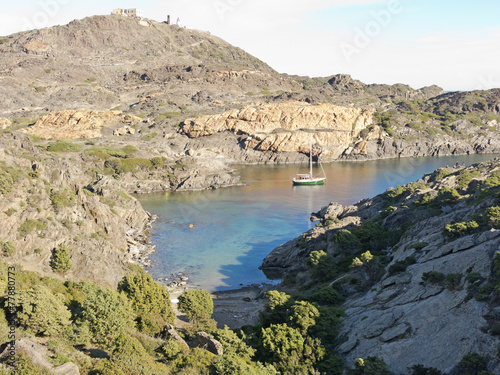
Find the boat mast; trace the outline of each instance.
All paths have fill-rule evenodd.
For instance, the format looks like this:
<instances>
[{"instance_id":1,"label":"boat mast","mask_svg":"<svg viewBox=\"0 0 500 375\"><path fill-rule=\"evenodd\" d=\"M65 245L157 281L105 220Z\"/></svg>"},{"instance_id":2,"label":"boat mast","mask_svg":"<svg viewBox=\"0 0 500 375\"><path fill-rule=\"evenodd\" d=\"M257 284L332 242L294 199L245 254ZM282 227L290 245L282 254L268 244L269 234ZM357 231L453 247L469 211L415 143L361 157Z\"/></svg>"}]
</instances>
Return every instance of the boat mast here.
<instances>
[{"instance_id":1,"label":"boat mast","mask_svg":"<svg viewBox=\"0 0 500 375\"><path fill-rule=\"evenodd\" d=\"M312 169L312 135L310 135L310 178L314 177L313 176Z\"/></svg>"}]
</instances>

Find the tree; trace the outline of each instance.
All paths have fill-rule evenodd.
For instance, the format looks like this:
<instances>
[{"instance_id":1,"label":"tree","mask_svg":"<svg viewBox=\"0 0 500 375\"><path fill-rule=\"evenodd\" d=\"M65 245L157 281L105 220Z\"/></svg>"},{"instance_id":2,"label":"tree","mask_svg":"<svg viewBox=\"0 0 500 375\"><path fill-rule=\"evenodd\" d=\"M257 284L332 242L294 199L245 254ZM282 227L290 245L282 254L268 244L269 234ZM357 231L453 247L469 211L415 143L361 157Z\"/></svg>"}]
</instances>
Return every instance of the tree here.
<instances>
[{"instance_id":1,"label":"tree","mask_svg":"<svg viewBox=\"0 0 500 375\"><path fill-rule=\"evenodd\" d=\"M107 348L114 347L116 339L128 329L133 326L133 320L134 316L129 302L124 294L120 294L108 288L102 288L94 284L86 284L82 287L85 298L82 307L82 318L87 321L92 335L92 342L102 345Z\"/></svg>"},{"instance_id":2,"label":"tree","mask_svg":"<svg viewBox=\"0 0 500 375\"><path fill-rule=\"evenodd\" d=\"M52 255L50 261L50 265L52 269L56 272L66 272L72 268L72 264L69 250L64 243L57 248L53 250Z\"/></svg>"},{"instance_id":3,"label":"tree","mask_svg":"<svg viewBox=\"0 0 500 375\"><path fill-rule=\"evenodd\" d=\"M64 304L61 297L52 293L46 286L39 285L34 288L29 290L23 290L19 292L18 301L18 319L20 325L36 334L47 336L59 334L70 324L70 320L71 314Z\"/></svg>"},{"instance_id":4,"label":"tree","mask_svg":"<svg viewBox=\"0 0 500 375\"><path fill-rule=\"evenodd\" d=\"M319 311L315 306L308 302L304 301L297 301L291 308L289 314L289 322L296 326L300 329L304 335L310 327L315 325L317 319L320 315Z\"/></svg>"},{"instance_id":5,"label":"tree","mask_svg":"<svg viewBox=\"0 0 500 375\"><path fill-rule=\"evenodd\" d=\"M170 296L167 290L152 279L151 275L139 268L134 272L132 272L124 277L120 282L118 286L118 290L124 292L130 301L134 310L137 314L136 322L139 330L151 335L159 333L165 325L174 323L175 316L171 306Z\"/></svg>"},{"instance_id":6,"label":"tree","mask_svg":"<svg viewBox=\"0 0 500 375\"><path fill-rule=\"evenodd\" d=\"M210 295L207 291L203 290L188 290L179 296L179 302L178 306L180 310L186 314L190 320L194 320L197 321L203 319L209 319L213 312L213 303L212 299Z\"/></svg>"},{"instance_id":7,"label":"tree","mask_svg":"<svg viewBox=\"0 0 500 375\"><path fill-rule=\"evenodd\" d=\"M322 360L325 355L325 350L318 339L304 338L298 329L290 327L286 324L272 324L269 328L262 329L261 354L267 363L272 363L277 370L284 374L308 374L313 373L313 365Z\"/></svg>"}]
</instances>

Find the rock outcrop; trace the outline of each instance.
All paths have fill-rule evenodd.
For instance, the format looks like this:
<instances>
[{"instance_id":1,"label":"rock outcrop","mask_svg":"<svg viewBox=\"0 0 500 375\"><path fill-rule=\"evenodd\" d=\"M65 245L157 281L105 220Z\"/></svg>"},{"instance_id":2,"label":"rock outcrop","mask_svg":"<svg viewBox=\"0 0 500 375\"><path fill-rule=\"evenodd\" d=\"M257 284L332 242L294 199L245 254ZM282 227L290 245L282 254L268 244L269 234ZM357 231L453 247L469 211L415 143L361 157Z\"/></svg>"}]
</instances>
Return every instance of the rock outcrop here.
<instances>
[{"instance_id":1,"label":"rock outcrop","mask_svg":"<svg viewBox=\"0 0 500 375\"><path fill-rule=\"evenodd\" d=\"M212 336L202 331L203 332L198 332L192 342L193 347L202 348L216 355L221 356L224 354L224 351L221 343Z\"/></svg>"},{"instance_id":2,"label":"rock outcrop","mask_svg":"<svg viewBox=\"0 0 500 375\"><path fill-rule=\"evenodd\" d=\"M182 128L182 132L192 138L212 135L216 133L227 131L248 136L243 142L244 147L261 151L270 151L278 153L291 151L309 153L309 143L310 133L314 132L315 149L313 153L325 159L335 159L345 151L355 137L372 122L372 111L367 109L341 107L330 104L312 105L302 102L291 101L275 104L269 104L257 103L239 110L228 111L219 115L209 116L186 120Z\"/></svg>"},{"instance_id":3,"label":"rock outcrop","mask_svg":"<svg viewBox=\"0 0 500 375\"><path fill-rule=\"evenodd\" d=\"M46 115L42 117L32 126L21 131L27 134L34 135L48 139L66 139L93 138L102 137L101 128L114 126L119 123L125 123L134 124L140 122L140 118L126 114L125 116L121 111L105 111L101 112L89 110L65 110Z\"/></svg>"},{"instance_id":4,"label":"rock outcrop","mask_svg":"<svg viewBox=\"0 0 500 375\"><path fill-rule=\"evenodd\" d=\"M5 118L0 118L0 129L5 129L9 127L10 125L11 127L11 121Z\"/></svg>"},{"instance_id":5,"label":"rock outcrop","mask_svg":"<svg viewBox=\"0 0 500 375\"><path fill-rule=\"evenodd\" d=\"M47 358L48 351L47 347L40 344L32 339L24 337L16 341L16 354L22 354L29 358L34 364L48 370L50 373L60 375L79 375L80 373L78 366L71 362L64 363L63 365L57 366L52 365ZM6 349L0 356L2 358L8 355L8 350Z\"/></svg>"}]
</instances>

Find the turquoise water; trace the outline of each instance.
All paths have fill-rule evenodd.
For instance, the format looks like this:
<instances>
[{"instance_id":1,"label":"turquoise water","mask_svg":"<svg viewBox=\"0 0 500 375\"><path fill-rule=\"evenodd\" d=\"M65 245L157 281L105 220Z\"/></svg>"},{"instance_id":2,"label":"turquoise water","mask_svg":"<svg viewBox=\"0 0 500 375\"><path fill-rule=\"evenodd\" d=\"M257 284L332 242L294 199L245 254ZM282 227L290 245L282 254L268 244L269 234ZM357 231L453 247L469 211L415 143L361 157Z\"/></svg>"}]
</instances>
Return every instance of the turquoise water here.
<instances>
[{"instance_id":1,"label":"turquoise water","mask_svg":"<svg viewBox=\"0 0 500 375\"><path fill-rule=\"evenodd\" d=\"M290 178L298 172L307 170L307 166L287 165L243 166L237 168L246 186L205 191L147 195L138 197L146 210L161 217L154 224L151 241L156 245L157 252L151 256L154 267L149 270L155 278L166 277L181 272L186 272L190 283L211 291L229 289L254 283L270 282L258 268L272 249L296 237L314 225L309 220L310 214L333 201L348 205L383 192L388 188L414 181L440 167L464 163L468 165L478 162L492 159L495 155L454 156L454 157L398 159L358 162L336 162L324 166L327 177L326 185L320 186L292 186Z\"/></svg>"}]
</instances>

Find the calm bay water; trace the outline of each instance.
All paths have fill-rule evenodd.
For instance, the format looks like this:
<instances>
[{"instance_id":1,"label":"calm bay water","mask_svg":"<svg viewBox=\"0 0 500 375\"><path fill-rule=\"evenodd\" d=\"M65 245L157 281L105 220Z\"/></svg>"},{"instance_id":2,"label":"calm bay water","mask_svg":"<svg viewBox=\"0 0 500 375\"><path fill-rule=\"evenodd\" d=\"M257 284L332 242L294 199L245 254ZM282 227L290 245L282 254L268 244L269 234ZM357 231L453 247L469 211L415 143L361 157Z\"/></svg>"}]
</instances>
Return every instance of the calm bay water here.
<instances>
[{"instance_id":1,"label":"calm bay water","mask_svg":"<svg viewBox=\"0 0 500 375\"><path fill-rule=\"evenodd\" d=\"M414 181L438 168L457 163L468 165L491 159L497 155L472 155L434 158L393 159L361 162L338 162L324 165L327 178L325 186L292 186L290 178L298 172L308 170L307 166L289 165L245 166L237 167L246 186L204 191L146 195L137 197L146 210L161 217L154 224L152 241L158 251L151 256L154 266L150 271L155 278L168 277L173 273L186 272L190 283L211 291L236 288L242 285L269 281L259 269L263 258L274 248L296 237L313 226L309 219L311 213L315 212L332 201L347 205L383 192L388 188ZM189 228L189 224L194 224L194 228Z\"/></svg>"}]
</instances>

